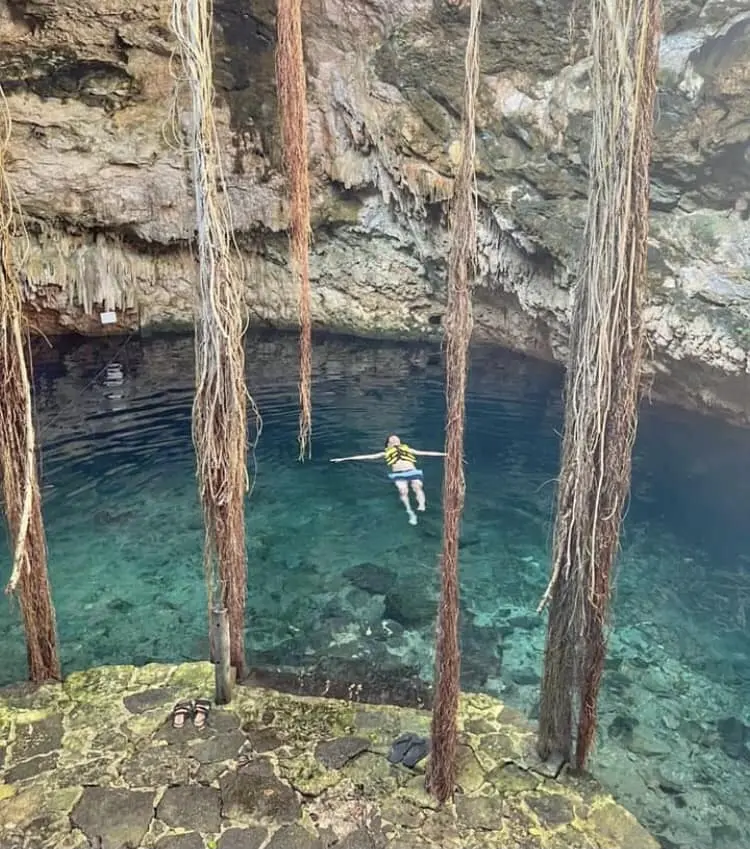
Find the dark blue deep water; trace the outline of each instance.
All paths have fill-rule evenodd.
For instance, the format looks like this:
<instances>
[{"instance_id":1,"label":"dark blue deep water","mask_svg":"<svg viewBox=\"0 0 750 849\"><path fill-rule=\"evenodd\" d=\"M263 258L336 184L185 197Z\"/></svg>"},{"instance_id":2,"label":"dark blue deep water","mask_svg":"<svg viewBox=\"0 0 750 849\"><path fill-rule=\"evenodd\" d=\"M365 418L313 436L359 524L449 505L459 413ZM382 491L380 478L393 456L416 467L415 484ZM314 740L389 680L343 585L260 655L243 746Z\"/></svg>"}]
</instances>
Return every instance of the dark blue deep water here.
<instances>
[{"instance_id":1,"label":"dark blue deep water","mask_svg":"<svg viewBox=\"0 0 750 849\"><path fill-rule=\"evenodd\" d=\"M320 338L315 345L313 461L297 463L296 338L264 333L248 342L248 381L263 418L255 487L248 503L248 647L252 665L314 670L346 680L375 675L397 687L406 677L431 679L440 523L441 460L423 461L429 509L412 528L380 463L329 464L331 456L379 451L387 434L395 430L417 448L442 449L444 410L441 356L437 347ZM669 847L750 847L750 708L750 530L750 432L669 408L644 406L636 449L633 492L618 571L614 624L602 703L600 741L592 767L599 778ZM44 507L62 658L67 671L92 665L206 658L207 648L200 523L190 431L193 359L191 338L171 338L41 346L36 358L36 387L43 461ZM545 588L562 415L560 370L498 350L474 352L467 409L467 497L461 550L464 687L491 692L532 716L536 715L545 621L533 612ZM0 605L0 685L25 677L24 646L15 605ZM114 360L122 366L122 385L107 386L103 369Z\"/></svg>"}]
</instances>

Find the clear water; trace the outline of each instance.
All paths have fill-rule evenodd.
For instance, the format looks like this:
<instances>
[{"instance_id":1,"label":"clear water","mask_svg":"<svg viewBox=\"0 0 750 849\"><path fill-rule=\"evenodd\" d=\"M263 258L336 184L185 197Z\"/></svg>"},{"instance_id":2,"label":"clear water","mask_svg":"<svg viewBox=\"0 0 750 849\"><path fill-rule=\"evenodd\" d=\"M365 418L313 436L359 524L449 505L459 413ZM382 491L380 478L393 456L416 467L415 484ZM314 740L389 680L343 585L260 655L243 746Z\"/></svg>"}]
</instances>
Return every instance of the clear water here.
<instances>
[{"instance_id":1,"label":"clear water","mask_svg":"<svg viewBox=\"0 0 750 849\"><path fill-rule=\"evenodd\" d=\"M441 449L444 410L441 359L437 348L325 338L315 342L314 461L296 462L296 340L290 336L263 333L248 344L250 386L265 421L257 453L257 483L248 504L248 643L252 664L317 669L349 679L374 668L398 682L408 675L431 676L440 522L441 460L424 460L428 512L411 528L380 463L330 465L329 457L379 450L386 433L398 431L416 448ZM594 772L664 843L696 849L749 846L750 758L750 636L750 573L747 514L750 497L750 433L668 408L644 407L636 450L633 497L626 524ZM36 385L43 444L44 508L63 662L67 671L95 664L206 658L205 595L201 563L202 529L196 494L190 428L193 357L190 338L104 341L38 351ZM502 351L475 351L468 400L467 496L461 555L465 687L493 693L535 716L545 623L533 613L546 584L553 492L562 420L560 371ZM15 605L0 605L0 684L24 678L24 648ZM120 387L105 386L101 369L113 358L123 366L124 380Z\"/></svg>"}]
</instances>

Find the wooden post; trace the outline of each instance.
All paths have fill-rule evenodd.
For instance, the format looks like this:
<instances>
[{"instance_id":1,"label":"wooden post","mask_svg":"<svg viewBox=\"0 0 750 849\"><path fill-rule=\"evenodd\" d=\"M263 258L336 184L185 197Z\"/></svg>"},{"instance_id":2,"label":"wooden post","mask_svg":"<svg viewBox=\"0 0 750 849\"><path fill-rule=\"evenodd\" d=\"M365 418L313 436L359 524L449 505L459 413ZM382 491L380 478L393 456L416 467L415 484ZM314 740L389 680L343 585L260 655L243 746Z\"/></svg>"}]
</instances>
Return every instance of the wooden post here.
<instances>
[{"instance_id":1,"label":"wooden post","mask_svg":"<svg viewBox=\"0 0 750 849\"><path fill-rule=\"evenodd\" d=\"M212 611L210 641L210 649L211 661L215 666L215 700L216 705L227 704L231 701L235 675L235 670L230 663L230 640L229 621L227 609L222 607L215 607Z\"/></svg>"}]
</instances>

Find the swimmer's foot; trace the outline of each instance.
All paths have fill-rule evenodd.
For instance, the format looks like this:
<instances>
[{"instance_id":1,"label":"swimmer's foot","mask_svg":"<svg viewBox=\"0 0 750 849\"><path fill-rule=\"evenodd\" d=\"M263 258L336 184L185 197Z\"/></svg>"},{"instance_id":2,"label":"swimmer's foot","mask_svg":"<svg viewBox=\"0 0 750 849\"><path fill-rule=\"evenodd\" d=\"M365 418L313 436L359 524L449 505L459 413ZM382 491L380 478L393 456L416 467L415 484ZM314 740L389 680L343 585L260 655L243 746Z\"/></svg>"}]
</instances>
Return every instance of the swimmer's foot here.
<instances>
[{"instance_id":1,"label":"swimmer's foot","mask_svg":"<svg viewBox=\"0 0 750 849\"><path fill-rule=\"evenodd\" d=\"M415 513L409 511L408 515L409 519L408 520L410 525L415 526L413 525L417 525L417 517Z\"/></svg>"},{"instance_id":2,"label":"swimmer's foot","mask_svg":"<svg viewBox=\"0 0 750 849\"><path fill-rule=\"evenodd\" d=\"M417 510L420 512L425 512L426 508L426 504L422 504L417 506Z\"/></svg>"}]
</instances>

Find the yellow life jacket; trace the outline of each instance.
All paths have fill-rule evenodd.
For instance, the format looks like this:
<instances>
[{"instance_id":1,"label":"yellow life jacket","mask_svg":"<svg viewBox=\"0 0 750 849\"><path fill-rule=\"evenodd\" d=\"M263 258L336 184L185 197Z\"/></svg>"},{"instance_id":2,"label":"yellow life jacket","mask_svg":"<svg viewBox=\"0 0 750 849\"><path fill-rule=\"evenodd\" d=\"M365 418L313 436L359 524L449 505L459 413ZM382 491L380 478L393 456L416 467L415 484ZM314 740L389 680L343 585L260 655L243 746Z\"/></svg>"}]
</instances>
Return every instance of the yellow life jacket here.
<instances>
[{"instance_id":1,"label":"yellow life jacket","mask_svg":"<svg viewBox=\"0 0 750 849\"><path fill-rule=\"evenodd\" d=\"M400 460L405 460L415 464L416 462L416 456L413 451L408 445L401 443L401 444L385 448L385 461L388 466L392 467Z\"/></svg>"}]
</instances>

